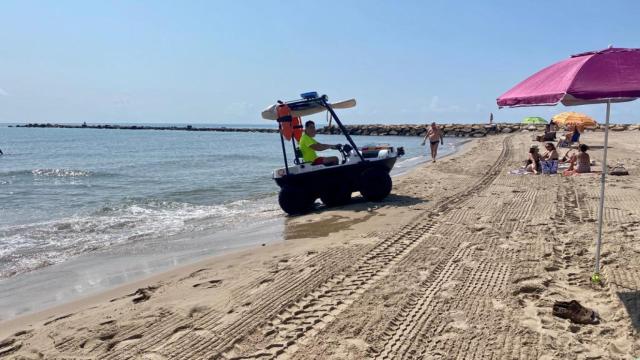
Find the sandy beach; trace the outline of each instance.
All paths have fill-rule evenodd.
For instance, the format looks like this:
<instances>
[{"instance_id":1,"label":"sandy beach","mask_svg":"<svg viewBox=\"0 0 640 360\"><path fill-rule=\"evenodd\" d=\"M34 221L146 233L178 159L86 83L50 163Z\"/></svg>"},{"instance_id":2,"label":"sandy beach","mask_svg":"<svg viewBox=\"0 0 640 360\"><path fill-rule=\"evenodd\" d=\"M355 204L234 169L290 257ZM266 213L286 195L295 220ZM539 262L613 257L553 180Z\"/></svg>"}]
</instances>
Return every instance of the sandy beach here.
<instances>
[{"instance_id":1,"label":"sandy beach","mask_svg":"<svg viewBox=\"0 0 640 360\"><path fill-rule=\"evenodd\" d=\"M470 142L458 153L395 178L393 193L382 203L366 203L358 199L348 206L286 219L284 241L209 259L65 305L0 324L0 358L19 359L263 359L272 358L311 359L637 359L640 355L640 148L637 132L615 132L610 135L609 163L623 162L631 175L607 178L602 269L604 283L597 287L588 280L593 271L599 176L516 176L507 172L521 166L531 142L532 132L487 137ZM574 300L597 311L602 321L595 325L578 325L552 315L553 302ZM591 157L600 165L604 133L586 133L581 140L592 146Z\"/></svg>"}]
</instances>

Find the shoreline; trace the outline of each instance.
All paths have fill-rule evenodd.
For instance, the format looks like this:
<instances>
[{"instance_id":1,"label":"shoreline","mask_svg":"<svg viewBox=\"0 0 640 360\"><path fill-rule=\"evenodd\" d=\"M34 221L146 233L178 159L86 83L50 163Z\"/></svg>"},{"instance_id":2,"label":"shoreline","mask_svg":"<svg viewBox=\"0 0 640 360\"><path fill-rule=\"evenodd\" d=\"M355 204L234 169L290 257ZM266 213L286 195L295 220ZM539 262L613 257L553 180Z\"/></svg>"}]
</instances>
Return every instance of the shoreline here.
<instances>
[{"instance_id":1,"label":"shoreline","mask_svg":"<svg viewBox=\"0 0 640 360\"><path fill-rule=\"evenodd\" d=\"M212 232L202 231L195 233L173 235L167 238L160 237L153 242L183 243L190 242L183 247L174 246L169 254L150 252L154 245L140 245L151 250L139 250L132 254L122 253L121 246L111 249L105 249L95 253L87 253L67 261L0 280L1 293L11 294L7 300L0 299L7 309L0 313L0 324L9 323L23 317L29 318L41 313L50 313L54 309L78 302L83 303L85 298L92 298L119 288L130 288L129 284L143 281L147 278L154 278L166 272L170 272L210 258L216 258L248 249L256 249L266 244L270 245L287 240L284 233L284 224L288 219L285 215L268 219L267 223ZM421 167L431 165L424 152L417 157L425 157L392 175L394 182ZM440 157L442 159L455 156L468 146L472 138L455 145L452 152ZM216 247L215 243L231 243L231 247ZM354 203L362 207L362 200L354 196ZM328 210L322 207L312 212L320 214ZM227 239L240 239L239 244ZM77 280L68 283L69 278ZM24 287L25 281L30 286ZM16 312L10 312L9 308Z\"/></svg>"},{"instance_id":2,"label":"shoreline","mask_svg":"<svg viewBox=\"0 0 640 360\"><path fill-rule=\"evenodd\" d=\"M93 253L87 253L63 262L4 279L0 285L2 296L0 302L6 306L0 314L0 323L41 312L121 287L127 287L128 283L137 282L206 259L282 241L283 219L275 218L259 224L213 232L205 231L183 235L175 235L167 238L159 237L154 241L168 243L162 247L154 244L142 245L140 250L130 251L131 245L123 245Z\"/></svg>"},{"instance_id":3,"label":"shoreline","mask_svg":"<svg viewBox=\"0 0 640 360\"><path fill-rule=\"evenodd\" d=\"M640 238L640 212L637 207L639 189L640 151L631 134L610 134L610 164L623 160L631 175L609 179L603 262L604 288L593 288L587 283L592 266L594 215L597 177L511 176L507 170L520 166L531 140L528 134L499 136L472 141L457 153L394 179L394 190L388 201L375 205L356 202L345 207L286 219L282 242L209 259L117 289L112 298L97 299L11 323L3 323L2 335L14 333L3 342L12 346L11 355L23 355L33 351L48 357L117 357L134 355L150 359L214 356L231 357L258 354L284 355L294 359L337 357L355 359L380 356L401 357L404 351L439 358L460 350L495 358L529 356L533 358L562 359L577 355L624 360L640 353L637 294L640 290L640 268L632 258L640 249L633 240ZM598 325L575 325L550 314L554 300L577 299L585 306L597 310L603 321ZM600 133L586 135L584 141L592 145L602 141ZM594 145L591 156L598 161L602 150Z\"/></svg>"}]
</instances>

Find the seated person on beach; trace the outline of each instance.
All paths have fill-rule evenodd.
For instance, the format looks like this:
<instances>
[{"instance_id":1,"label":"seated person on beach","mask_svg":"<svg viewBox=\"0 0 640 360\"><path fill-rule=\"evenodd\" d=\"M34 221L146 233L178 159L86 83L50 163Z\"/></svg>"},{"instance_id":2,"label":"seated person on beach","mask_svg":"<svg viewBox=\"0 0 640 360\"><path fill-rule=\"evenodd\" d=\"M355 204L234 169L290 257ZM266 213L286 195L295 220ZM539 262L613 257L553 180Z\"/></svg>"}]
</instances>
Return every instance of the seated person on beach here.
<instances>
[{"instance_id":1,"label":"seated person on beach","mask_svg":"<svg viewBox=\"0 0 640 360\"><path fill-rule=\"evenodd\" d=\"M579 140L581 135L577 126L574 126L572 130L566 133L563 137L559 142L557 146L560 147L564 145L564 146L568 146L576 142L580 144Z\"/></svg>"},{"instance_id":2,"label":"seated person on beach","mask_svg":"<svg viewBox=\"0 0 640 360\"><path fill-rule=\"evenodd\" d=\"M579 152L571 157L569 161L570 163L570 167L562 173L566 176L571 175L578 173L587 173L591 172L590 165L591 162L589 154L587 154L588 146L585 144L581 144L579 147Z\"/></svg>"},{"instance_id":3,"label":"seated person on beach","mask_svg":"<svg viewBox=\"0 0 640 360\"><path fill-rule=\"evenodd\" d=\"M566 163L567 162L571 159L572 155L572 153L574 149L569 149L563 156L559 161L562 163Z\"/></svg>"},{"instance_id":4,"label":"seated person on beach","mask_svg":"<svg viewBox=\"0 0 640 360\"><path fill-rule=\"evenodd\" d=\"M328 157L321 157L317 156L316 151L321 151L329 149L338 149L340 145L334 145L322 144L316 141L314 138L316 134L315 124L312 120L305 123L305 130L299 141L299 146L303 156L303 160L314 165L318 165L322 164L327 165L335 165L339 162L338 158L334 156Z\"/></svg>"},{"instance_id":5,"label":"seated person on beach","mask_svg":"<svg viewBox=\"0 0 640 360\"><path fill-rule=\"evenodd\" d=\"M559 156L555 146L553 143L545 143L545 148L547 151L542 155L542 159L545 160L558 160Z\"/></svg>"},{"instance_id":6,"label":"seated person on beach","mask_svg":"<svg viewBox=\"0 0 640 360\"><path fill-rule=\"evenodd\" d=\"M532 146L529 150L528 158L526 168L525 168L527 172L532 172L537 175L539 170L540 172L540 161L541 157L539 153L537 145L536 146Z\"/></svg>"}]
</instances>

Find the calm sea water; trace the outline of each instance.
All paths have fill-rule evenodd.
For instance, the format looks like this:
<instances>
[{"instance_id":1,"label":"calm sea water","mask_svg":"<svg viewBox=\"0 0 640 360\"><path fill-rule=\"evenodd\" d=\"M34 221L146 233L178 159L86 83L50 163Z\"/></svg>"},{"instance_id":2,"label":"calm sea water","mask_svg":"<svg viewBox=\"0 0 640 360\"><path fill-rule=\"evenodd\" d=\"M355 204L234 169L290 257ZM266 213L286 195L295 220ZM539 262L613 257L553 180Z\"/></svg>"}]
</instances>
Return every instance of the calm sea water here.
<instances>
[{"instance_id":1,"label":"calm sea water","mask_svg":"<svg viewBox=\"0 0 640 360\"><path fill-rule=\"evenodd\" d=\"M213 231L238 227L248 222L253 224L284 216L277 204L277 187L271 178L272 170L283 165L280 143L277 134L167 131L135 131L121 130L10 128L0 124L0 149L6 154L0 157L0 279L65 261L86 253L100 251L116 246L156 240L162 236L179 236L202 230ZM394 173L403 172L425 161L428 156L417 137L359 137L353 137L359 146L374 143L386 143L405 147L407 155L397 163ZM441 150L443 155L454 151L460 140L449 139ZM318 135L319 142L347 143L343 137Z\"/></svg>"}]
</instances>

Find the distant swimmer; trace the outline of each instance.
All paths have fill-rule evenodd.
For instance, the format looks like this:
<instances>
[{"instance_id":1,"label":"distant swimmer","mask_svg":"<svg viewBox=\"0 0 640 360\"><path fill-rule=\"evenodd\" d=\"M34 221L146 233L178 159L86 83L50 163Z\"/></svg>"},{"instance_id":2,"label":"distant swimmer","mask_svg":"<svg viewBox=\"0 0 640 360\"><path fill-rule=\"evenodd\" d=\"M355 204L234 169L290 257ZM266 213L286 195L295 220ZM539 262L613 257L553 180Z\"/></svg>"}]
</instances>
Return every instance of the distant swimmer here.
<instances>
[{"instance_id":1,"label":"distant swimmer","mask_svg":"<svg viewBox=\"0 0 640 360\"><path fill-rule=\"evenodd\" d=\"M3 153L1 149L0 150L0 155L3 155Z\"/></svg>"}]
</instances>

